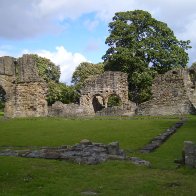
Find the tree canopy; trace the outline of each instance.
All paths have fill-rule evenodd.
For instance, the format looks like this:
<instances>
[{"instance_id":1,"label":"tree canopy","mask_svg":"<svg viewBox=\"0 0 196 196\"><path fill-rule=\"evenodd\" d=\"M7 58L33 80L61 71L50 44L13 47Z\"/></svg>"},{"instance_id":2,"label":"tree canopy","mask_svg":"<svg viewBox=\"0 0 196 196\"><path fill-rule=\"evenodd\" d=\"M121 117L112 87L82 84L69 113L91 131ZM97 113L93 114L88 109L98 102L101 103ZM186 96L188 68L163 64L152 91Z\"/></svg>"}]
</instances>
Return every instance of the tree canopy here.
<instances>
[{"instance_id":1,"label":"tree canopy","mask_svg":"<svg viewBox=\"0 0 196 196\"><path fill-rule=\"evenodd\" d=\"M83 85L85 80L89 77L94 75L98 75L103 73L104 71L104 64L102 63L95 64L87 62L83 62L79 64L76 68L72 76L72 81L78 90Z\"/></svg>"},{"instance_id":2,"label":"tree canopy","mask_svg":"<svg viewBox=\"0 0 196 196\"><path fill-rule=\"evenodd\" d=\"M60 74L60 68L48 59L46 58L41 57L35 54L33 56L36 62L36 64L38 68L39 75L46 81L48 86L48 90L47 97L48 105L52 105L55 101L60 101L63 103L67 104L71 102L77 102L78 100L78 95L76 92L74 87L72 86L68 86L65 84L59 82Z\"/></svg>"},{"instance_id":3,"label":"tree canopy","mask_svg":"<svg viewBox=\"0 0 196 196\"><path fill-rule=\"evenodd\" d=\"M174 67L179 65L185 67L189 59L188 54L184 51L191 47L189 45L190 41L182 41L177 39L171 29L164 23L153 18L150 13L140 10L134 10L136 11L119 12L113 17L113 21L109 23L109 30L110 34L106 40L106 44L108 44L109 48L103 58L105 65L105 70L120 71L128 73L129 77L129 87L131 99L137 103L145 101L150 98L150 88L152 80L156 73L164 73Z\"/></svg>"},{"instance_id":4,"label":"tree canopy","mask_svg":"<svg viewBox=\"0 0 196 196\"><path fill-rule=\"evenodd\" d=\"M36 62L36 64L38 68L39 75L47 82L52 81L50 80L57 82L57 83L59 82L60 74L60 67L56 65L48 59L43 57L37 56L39 55L34 54L33 56Z\"/></svg>"}]
</instances>

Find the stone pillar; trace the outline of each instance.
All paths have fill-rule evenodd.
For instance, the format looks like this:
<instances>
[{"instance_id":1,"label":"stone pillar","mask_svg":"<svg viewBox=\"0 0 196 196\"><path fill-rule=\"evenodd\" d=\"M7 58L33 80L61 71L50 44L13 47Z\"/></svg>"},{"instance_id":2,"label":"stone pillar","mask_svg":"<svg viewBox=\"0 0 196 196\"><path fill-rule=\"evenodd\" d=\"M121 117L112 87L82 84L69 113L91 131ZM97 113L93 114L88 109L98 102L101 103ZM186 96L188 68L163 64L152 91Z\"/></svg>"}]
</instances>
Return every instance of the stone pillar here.
<instances>
[{"instance_id":1,"label":"stone pillar","mask_svg":"<svg viewBox=\"0 0 196 196\"><path fill-rule=\"evenodd\" d=\"M185 165L189 166L190 167L196 168L196 145L191 141L184 141L184 157Z\"/></svg>"}]
</instances>

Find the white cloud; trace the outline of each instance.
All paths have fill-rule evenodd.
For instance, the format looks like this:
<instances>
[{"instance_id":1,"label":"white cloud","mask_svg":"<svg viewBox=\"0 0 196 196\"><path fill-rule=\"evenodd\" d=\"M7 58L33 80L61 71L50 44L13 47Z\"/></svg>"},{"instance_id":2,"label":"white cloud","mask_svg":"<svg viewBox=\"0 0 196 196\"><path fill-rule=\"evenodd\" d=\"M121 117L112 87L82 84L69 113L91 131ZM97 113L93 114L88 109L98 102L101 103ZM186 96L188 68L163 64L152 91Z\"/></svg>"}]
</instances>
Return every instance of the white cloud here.
<instances>
[{"instance_id":1,"label":"white cloud","mask_svg":"<svg viewBox=\"0 0 196 196\"><path fill-rule=\"evenodd\" d=\"M80 17L85 14L95 13L97 17L97 21L89 22L91 21L86 22L92 26L97 25L98 20L103 20L109 22L114 15L115 12L122 11L132 10L137 9L142 9L150 11L153 15L177 28L182 29L187 20L191 20L192 16L195 12L196 6L196 1L194 0L152 0L106 0L102 1L90 0L80 1L82 0L60 0L56 1L52 0L30 0L32 1L17 0L17 4L14 0L1 0L0 15L0 21L1 29L0 36L17 38L17 37L38 35L37 34L49 31L54 32L54 29L59 30L60 26L58 21L62 21L65 19L76 19Z\"/></svg>"},{"instance_id":2,"label":"white cloud","mask_svg":"<svg viewBox=\"0 0 196 196\"><path fill-rule=\"evenodd\" d=\"M56 47L55 51L42 50L34 51L25 50L21 53L35 53L42 57L48 58L49 59L57 65L61 66L60 67L61 73L60 81L65 83L70 84L72 75L75 70L75 69L81 62L85 62L88 61L82 54L78 53L72 53L68 51L62 46L57 46L59 47Z\"/></svg>"},{"instance_id":3,"label":"white cloud","mask_svg":"<svg viewBox=\"0 0 196 196\"><path fill-rule=\"evenodd\" d=\"M106 0L102 1L92 0L87 0L83 1L79 0L33 0L29 1L21 0L10 0L1 0L0 13L0 27L1 25L0 37L8 39L16 39L29 38L46 33L54 33L65 30L61 22L68 19L75 20L86 14L94 13L96 19L89 18L86 22L86 26L90 31L102 22L110 22L115 12L139 9L147 10L156 18L167 23L172 30L174 30L175 34L187 39L191 39L191 44L193 47L192 51L196 51L196 39L194 34L195 22L196 1L194 0L148 0Z\"/></svg>"}]
</instances>

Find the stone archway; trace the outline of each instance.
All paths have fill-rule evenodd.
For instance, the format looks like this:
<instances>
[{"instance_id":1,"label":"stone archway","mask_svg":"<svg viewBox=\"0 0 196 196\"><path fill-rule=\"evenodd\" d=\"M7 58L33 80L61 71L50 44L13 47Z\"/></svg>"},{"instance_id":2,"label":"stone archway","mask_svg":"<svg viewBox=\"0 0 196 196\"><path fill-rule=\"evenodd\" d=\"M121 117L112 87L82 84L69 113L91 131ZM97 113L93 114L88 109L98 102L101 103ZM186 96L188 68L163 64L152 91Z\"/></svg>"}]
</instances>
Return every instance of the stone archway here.
<instances>
[{"instance_id":1,"label":"stone archway","mask_svg":"<svg viewBox=\"0 0 196 196\"><path fill-rule=\"evenodd\" d=\"M116 94L111 94L107 97L106 101L107 99L107 107L120 106L122 105L122 101L120 96Z\"/></svg>"},{"instance_id":2,"label":"stone archway","mask_svg":"<svg viewBox=\"0 0 196 196\"><path fill-rule=\"evenodd\" d=\"M98 95L94 95L92 98L92 105L95 113L103 109L104 107L105 109L104 103L104 99L101 95L97 94Z\"/></svg>"},{"instance_id":3,"label":"stone archway","mask_svg":"<svg viewBox=\"0 0 196 196\"><path fill-rule=\"evenodd\" d=\"M82 106L88 114L95 114L95 112L92 98L95 102L95 99L94 97L98 95L102 97L103 101L103 108L107 108L108 98L110 95L114 94L120 97L122 104L126 104L129 102L128 99L128 88L127 75L126 73L118 72L107 71L102 74L92 78L86 80L85 86L80 90L81 94L80 101L80 106Z\"/></svg>"}]
</instances>

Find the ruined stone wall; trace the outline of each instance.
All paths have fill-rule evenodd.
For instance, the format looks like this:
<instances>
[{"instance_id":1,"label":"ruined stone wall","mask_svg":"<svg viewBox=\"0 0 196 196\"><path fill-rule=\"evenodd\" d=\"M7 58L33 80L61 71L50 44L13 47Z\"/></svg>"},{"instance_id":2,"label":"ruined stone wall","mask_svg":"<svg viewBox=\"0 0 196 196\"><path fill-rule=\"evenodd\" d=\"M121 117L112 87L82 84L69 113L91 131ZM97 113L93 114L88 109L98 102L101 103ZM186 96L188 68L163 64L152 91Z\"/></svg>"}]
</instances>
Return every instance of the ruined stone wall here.
<instances>
[{"instance_id":1,"label":"ruined stone wall","mask_svg":"<svg viewBox=\"0 0 196 196\"><path fill-rule=\"evenodd\" d=\"M118 72L107 71L102 74L97 76L93 78L87 79L85 84L81 91L80 105L90 114L94 114L95 110L93 104L93 99L95 96L99 96L102 98L103 106L103 107L107 108L108 98L112 95L117 95L121 99L122 103L127 103L128 101L128 88L127 75L126 73Z\"/></svg>"},{"instance_id":2,"label":"ruined stone wall","mask_svg":"<svg viewBox=\"0 0 196 196\"><path fill-rule=\"evenodd\" d=\"M47 110L48 108L46 100L47 87L45 83L41 82L28 82L30 83L25 82L24 83L20 83L15 86L15 97L16 97L14 105L15 110L14 115L14 117L32 117L47 116L48 112Z\"/></svg>"},{"instance_id":3,"label":"ruined stone wall","mask_svg":"<svg viewBox=\"0 0 196 196\"><path fill-rule=\"evenodd\" d=\"M179 114L177 115L186 114L194 114L196 111L194 106L191 100L190 99L190 90L188 87L189 81L190 83L189 71L186 69L178 69L176 70L172 70L163 75L159 75L154 79L152 87L152 98L151 100L146 102L139 105L137 112L138 115L174 115Z\"/></svg>"},{"instance_id":4,"label":"ruined stone wall","mask_svg":"<svg viewBox=\"0 0 196 196\"><path fill-rule=\"evenodd\" d=\"M105 108L100 111L99 110L96 114L96 116L131 116L135 115L136 105L136 104L130 101L129 102L120 106L116 106Z\"/></svg>"},{"instance_id":5,"label":"ruined stone wall","mask_svg":"<svg viewBox=\"0 0 196 196\"><path fill-rule=\"evenodd\" d=\"M49 107L48 114L49 116L54 117L78 117L87 115L87 114L84 108L81 106L80 105L71 103L72 104L63 104L62 102L58 101L56 101L53 105Z\"/></svg>"},{"instance_id":6,"label":"ruined stone wall","mask_svg":"<svg viewBox=\"0 0 196 196\"><path fill-rule=\"evenodd\" d=\"M47 103L46 99L47 87L46 83L39 77L36 65L32 55L24 55L20 58L18 60L12 57L0 57L0 86L5 90L6 94L6 100L4 112L6 117L24 117L29 116L27 117L47 116Z\"/></svg>"}]
</instances>

